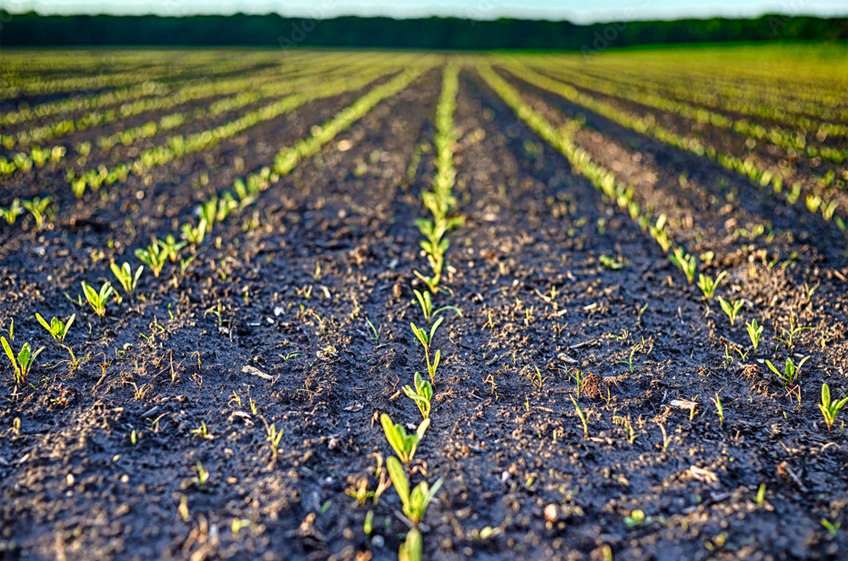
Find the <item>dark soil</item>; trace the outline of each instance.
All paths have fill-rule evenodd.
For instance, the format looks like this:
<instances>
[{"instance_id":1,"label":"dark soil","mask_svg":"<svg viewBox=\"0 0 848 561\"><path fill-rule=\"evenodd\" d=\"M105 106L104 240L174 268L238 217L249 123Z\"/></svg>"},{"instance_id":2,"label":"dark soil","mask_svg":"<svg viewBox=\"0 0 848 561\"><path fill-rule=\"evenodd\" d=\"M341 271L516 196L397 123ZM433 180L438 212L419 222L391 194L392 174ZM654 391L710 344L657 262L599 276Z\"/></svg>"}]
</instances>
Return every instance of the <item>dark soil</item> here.
<instances>
[{"instance_id":1,"label":"dark soil","mask_svg":"<svg viewBox=\"0 0 848 561\"><path fill-rule=\"evenodd\" d=\"M456 122L457 211L467 220L450 233L445 289L435 303L460 307L462 316L446 311L434 345L441 351L431 424L416 454L413 482L445 480L422 523L426 559L763 559L845 559L848 543L844 528L831 537L821 519L848 526L848 440L839 419L829 435L817 406L822 381L839 397L847 390L844 240L831 224L811 218L708 162L666 147L644 150L646 141L590 114L576 139L598 160L634 183L639 201L669 215L672 234L694 252L715 254L707 273L729 272L717 293L746 303L735 326L674 268L654 241L515 116L469 68L461 73ZM46 347L25 386L16 390L8 362L2 362L0 424L0 559L395 559L406 530L394 489L362 506L345 493L365 482L371 492L380 480L376 469L391 452L378 422L380 412L414 428L421 414L400 389L427 368L409 323L426 324L411 290L424 288L412 272L427 270L414 220L426 214L419 196L433 176L433 121L442 75L435 68L399 95L385 101L260 196L256 204L218 225L185 272L170 262L158 279L145 270L135 297L109 303L105 319L76 304L82 280L98 285L111 278L108 261L138 263L131 253L190 217L197 202L232 185L233 179L272 163L274 154L350 104L364 90L309 104L209 150L155 171L147 184L136 176L76 203L58 171L33 176L34 184L3 183L3 196L34 189L60 197L56 222L38 234L29 221L0 228L0 329L15 321L15 343ZM45 317L78 315L65 343L86 360L76 371L35 319L36 311ZM787 393L763 361L782 366L787 356L808 356L797 391ZM574 110L514 80L536 108L554 122ZM756 318L767 327L757 357L750 349L744 322ZM806 329L795 337L791 351L778 340L791 312ZM283 433L276 455L267 441L270 427ZM753 238L737 231L762 223L768 227ZM371 536L362 529L369 509L374 511ZM588 417L586 435L574 404Z\"/></svg>"}]
</instances>

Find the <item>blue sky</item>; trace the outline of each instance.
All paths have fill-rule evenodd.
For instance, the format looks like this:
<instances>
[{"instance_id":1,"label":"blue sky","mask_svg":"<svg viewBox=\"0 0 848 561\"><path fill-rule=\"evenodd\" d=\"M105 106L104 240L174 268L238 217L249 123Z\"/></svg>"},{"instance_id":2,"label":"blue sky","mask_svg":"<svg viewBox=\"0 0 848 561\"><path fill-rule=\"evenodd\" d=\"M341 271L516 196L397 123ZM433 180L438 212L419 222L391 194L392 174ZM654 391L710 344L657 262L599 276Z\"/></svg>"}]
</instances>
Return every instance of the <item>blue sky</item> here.
<instances>
[{"instance_id":1,"label":"blue sky","mask_svg":"<svg viewBox=\"0 0 848 561\"><path fill-rule=\"evenodd\" d=\"M381 1L373 0L255 0L249 3L241 0L3 0L0 5L11 12L34 11L45 14L89 13L187 15L198 13L230 14L238 12L255 13L277 13L293 16L332 17L338 15L384 15L401 18L434 15L469 17L477 19L490 19L503 16L548 19L566 19L581 23L597 21L721 16L746 17L769 13L779 13L797 15L848 15L848 3L844 0L788 0L752 2L742 2L730 0L705 0L698 2L688 2L677 0L596 0L592 2L567 2L551 0L433 0L429 1L403 0Z\"/></svg>"}]
</instances>

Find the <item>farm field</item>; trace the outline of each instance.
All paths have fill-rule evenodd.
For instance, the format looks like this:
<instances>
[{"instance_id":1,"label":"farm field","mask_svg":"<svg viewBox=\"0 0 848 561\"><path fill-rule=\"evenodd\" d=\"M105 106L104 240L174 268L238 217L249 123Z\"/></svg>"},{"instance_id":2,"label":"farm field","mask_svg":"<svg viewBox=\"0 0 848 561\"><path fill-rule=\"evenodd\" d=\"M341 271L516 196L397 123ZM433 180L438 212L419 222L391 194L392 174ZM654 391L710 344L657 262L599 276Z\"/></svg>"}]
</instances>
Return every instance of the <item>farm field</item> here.
<instances>
[{"instance_id":1,"label":"farm field","mask_svg":"<svg viewBox=\"0 0 848 561\"><path fill-rule=\"evenodd\" d=\"M455 54L365 51L4 51L0 79L0 559L286 559L838 560L848 558L848 340L848 95L845 43L679 47L580 54Z\"/></svg>"}]
</instances>

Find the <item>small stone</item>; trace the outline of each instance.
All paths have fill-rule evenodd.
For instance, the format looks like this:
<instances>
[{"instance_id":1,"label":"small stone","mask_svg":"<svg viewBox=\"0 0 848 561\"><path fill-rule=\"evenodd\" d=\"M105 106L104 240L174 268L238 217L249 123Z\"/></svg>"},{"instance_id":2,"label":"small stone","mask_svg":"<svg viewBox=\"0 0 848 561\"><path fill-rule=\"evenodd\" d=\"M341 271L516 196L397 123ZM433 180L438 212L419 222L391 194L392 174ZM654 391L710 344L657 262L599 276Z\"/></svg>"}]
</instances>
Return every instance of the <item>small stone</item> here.
<instances>
[{"instance_id":1,"label":"small stone","mask_svg":"<svg viewBox=\"0 0 848 561\"><path fill-rule=\"evenodd\" d=\"M557 506L552 503L547 505L544 509L544 515L547 522L552 523L556 521L558 516Z\"/></svg>"}]
</instances>

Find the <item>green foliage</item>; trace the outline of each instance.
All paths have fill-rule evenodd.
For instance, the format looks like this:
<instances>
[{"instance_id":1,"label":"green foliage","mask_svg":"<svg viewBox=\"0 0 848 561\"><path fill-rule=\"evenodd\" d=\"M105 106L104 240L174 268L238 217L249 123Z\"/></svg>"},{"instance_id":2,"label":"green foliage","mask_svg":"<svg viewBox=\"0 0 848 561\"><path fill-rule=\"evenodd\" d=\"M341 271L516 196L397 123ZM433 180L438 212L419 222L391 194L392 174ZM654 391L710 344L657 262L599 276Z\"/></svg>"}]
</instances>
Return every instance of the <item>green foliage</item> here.
<instances>
[{"instance_id":1,"label":"green foliage","mask_svg":"<svg viewBox=\"0 0 848 561\"><path fill-rule=\"evenodd\" d=\"M0 337L0 342L15 372L15 379L16 385L25 383L28 375L37 357L44 350L44 346L33 352L31 346L28 342L23 344L16 357L13 351L11 344L5 337ZM9 332L10 339L14 343L14 324L12 323Z\"/></svg>"},{"instance_id":2,"label":"green foliage","mask_svg":"<svg viewBox=\"0 0 848 561\"><path fill-rule=\"evenodd\" d=\"M405 542L401 546L398 553L398 561L420 561L422 556L423 544L422 536L420 532L417 528L412 528L407 534Z\"/></svg>"},{"instance_id":3,"label":"green foliage","mask_svg":"<svg viewBox=\"0 0 848 561\"><path fill-rule=\"evenodd\" d=\"M62 322L59 318L53 318L49 324L39 313L35 314L37 320L50 334L58 343L63 343L68 331L75 320L76 314L71 315L66 322Z\"/></svg>"},{"instance_id":4,"label":"green foliage","mask_svg":"<svg viewBox=\"0 0 848 561\"><path fill-rule=\"evenodd\" d=\"M99 292L92 286L87 284L84 280L81 284L87 301L92 308L96 315L101 317L105 315L105 307L109 297L113 292L113 288L109 282L105 282L102 286Z\"/></svg>"},{"instance_id":5,"label":"green foliage","mask_svg":"<svg viewBox=\"0 0 848 561\"><path fill-rule=\"evenodd\" d=\"M14 224L18 216L23 213L23 207L21 206L20 199L15 198L12 202L8 208L0 207L0 215L6 220L7 224L12 225Z\"/></svg>"},{"instance_id":6,"label":"green foliage","mask_svg":"<svg viewBox=\"0 0 848 561\"><path fill-rule=\"evenodd\" d=\"M670 256L669 254L669 260L679 268L681 272L683 272L689 284L693 283L697 267L697 262L695 256L690 254L687 254L683 248L678 246Z\"/></svg>"},{"instance_id":7,"label":"green foliage","mask_svg":"<svg viewBox=\"0 0 848 561\"><path fill-rule=\"evenodd\" d=\"M728 301L719 296L718 298L722 309L730 319L731 326L733 326L737 317L739 312L743 305L743 300Z\"/></svg>"},{"instance_id":8,"label":"green foliage","mask_svg":"<svg viewBox=\"0 0 848 561\"><path fill-rule=\"evenodd\" d=\"M755 354L756 355L759 344L763 330L763 326L758 324L757 320L753 319L751 322L747 322L746 326Z\"/></svg>"},{"instance_id":9,"label":"green foliage","mask_svg":"<svg viewBox=\"0 0 848 561\"><path fill-rule=\"evenodd\" d=\"M40 231L43 227L46 210L53 200L54 199L50 196L42 198L36 197L29 201L23 201L22 206L29 211L35 221L37 230Z\"/></svg>"},{"instance_id":10,"label":"green foliage","mask_svg":"<svg viewBox=\"0 0 848 561\"><path fill-rule=\"evenodd\" d=\"M808 356L801 359L797 366L792 359L788 357L785 362L784 371L780 372L769 360L765 360L767 365L778 377L781 381L784 387L787 388L795 385L799 377L801 368L810 357Z\"/></svg>"},{"instance_id":11,"label":"green foliage","mask_svg":"<svg viewBox=\"0 0 848 561\"><path fill-rule=\"evenodd\" d=\"M150 267L153 272L154 277L158 278L160 273L164 266L170 254L170 251L164 251L158 240L154 237L152 243L145 249L140 248L136 249L134 253L138 259Z\"/></svg>"},{"instance_id":12,"label":"green foliage","mask_svg":"<svg viewBox=\"0 0 848 561\"><path fill-rule=\"evenodd\" d=\"M143 266L139 266L135 273L133 274L130 264L126 262L120 267L114 262L110 264L111 270L120 283L123 288L125 293L130 297L133 293L144 268Z\"/></svg>"},{"instance_id":13,"label":"green foliage","mask_svg":"<svg viewBox=\"0 0 848 561\"><path fill-rule=\"evenodd\" d=\"M426 481L421 482L410 492L409 482L403 465L395 457L389 456L386 461L386 466L393 485L403 505L403 512L416 528L424 515L430 503L440 488L443 482L441 478L430 488Z\"/></svg>"},{"instance_id":14,"label":"green foliage","mask_svg":"<svg viewBox=\"0 0 848 561\"><path fill-rule=\"evenodd\" d=\"M388 415L384 413L380 419L387 440L399 458L404 464L408 464L413 458L418 444L428 427L430 423L429 419L424 419L414 434L407 434L405 428L400 424L394 424Z\"/></svg>"},{"instance_id":15,"label":"green foliage","mask_svg":"<svg viewBox=\"0 0 848 561\"><path fill-rule=\"evenodd\" d=\"M410 324L412 330L423 347L425 352L425 357L431 382L435 383L435 376L440 360L441 355L440 350L436 350L432 362L430 358L430 350L433 338L437 330L444 318L440 317L431 325L429 333L423 328L419 328L413 323Z\"/></svg>"},{"instance_id":16,"label":"green foliage","mask_svg":"<svg viewBox=\"0 0 848 561\"><path fill-rule=\"evenodd\" d=\"M404 386L403 390L404 394L415 402L419 409L424 419L428 419L430 414L433 391L432 385L429 381L425 380L421 377L420 373L416 372L414 376L414 390L409 386Z\"/></svg>"},{"instance_id":17,"label":"green foliage","mask_svg":"<svg viewBox=\"0 0 848 561\"><path fill-rule=\"evenodd\" d=\"M461 312L456 306L444 306L434 311L433 306L432 297L430 292L423 292L413 289L413 291L425 318L430 323L440 312L451 310L461 317L463 316Z\"/></svg>"},{"instance_id":18,"label":"green foliage","mask_svg":"<svg viewBox=\"0 0 848 561\"><path fill-rule=\"evenodd\" d=\"M717 286L726 275L726 271L722 271L715 279L707 275L701 274L698 275L698 280L697 285L701 290L706 300L711 300L713 297Z\"/></svg>"},{"instance_id":19,"label":"green foliage","mask_svg":"<svg viewBox=\"0 0 848 561\"><path fill-rule=\"evenodd\" d=\"M821 404L818 405L823 415L828 428L828 432L830 433L836 417L840 411L848 402L848 397L836 401L832 401L829 385L823 382L822 389Z\"/></svg>"}]
</instances>

